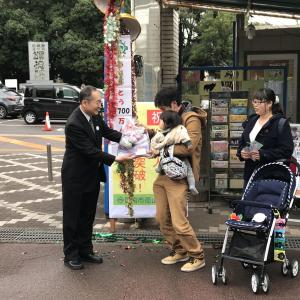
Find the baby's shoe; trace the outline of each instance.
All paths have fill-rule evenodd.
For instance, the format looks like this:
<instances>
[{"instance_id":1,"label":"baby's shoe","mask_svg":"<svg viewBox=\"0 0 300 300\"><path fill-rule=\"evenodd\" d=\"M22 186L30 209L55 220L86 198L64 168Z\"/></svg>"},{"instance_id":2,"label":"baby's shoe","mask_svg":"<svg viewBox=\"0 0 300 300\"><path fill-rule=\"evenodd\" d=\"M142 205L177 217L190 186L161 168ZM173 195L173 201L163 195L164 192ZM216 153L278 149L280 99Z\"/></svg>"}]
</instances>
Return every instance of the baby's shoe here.
<instances>
[{"instance_id":1,"label":"baby's shoe","mask_svg":"<svg viewBox=\"0 0 300 300\"><path fill-rule=\"evenodd\" d=\"M189 189L192 195L198 195L199 193L195 186L191 187L189 187Z\"/></svg>"}]
</instances>

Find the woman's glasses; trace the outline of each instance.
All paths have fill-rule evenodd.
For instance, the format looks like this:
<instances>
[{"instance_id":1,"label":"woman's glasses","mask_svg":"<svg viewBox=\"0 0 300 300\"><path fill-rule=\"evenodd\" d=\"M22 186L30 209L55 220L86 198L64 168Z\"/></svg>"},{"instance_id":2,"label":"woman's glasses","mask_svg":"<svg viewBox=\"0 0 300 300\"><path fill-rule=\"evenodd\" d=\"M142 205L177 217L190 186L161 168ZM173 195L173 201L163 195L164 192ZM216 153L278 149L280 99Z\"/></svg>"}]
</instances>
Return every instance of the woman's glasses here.
<instances>
[{"instance_id":1,"label":"woman's glasses","mask_svg":"<svg viewBox=\"0 0 300 300\"><path fill-rule=\"evenodd\" d=\"M265 100L261 100L253 99L252 102L252 104L259 104L266 103L266 101Z\"/></svg>"}]
</instances>

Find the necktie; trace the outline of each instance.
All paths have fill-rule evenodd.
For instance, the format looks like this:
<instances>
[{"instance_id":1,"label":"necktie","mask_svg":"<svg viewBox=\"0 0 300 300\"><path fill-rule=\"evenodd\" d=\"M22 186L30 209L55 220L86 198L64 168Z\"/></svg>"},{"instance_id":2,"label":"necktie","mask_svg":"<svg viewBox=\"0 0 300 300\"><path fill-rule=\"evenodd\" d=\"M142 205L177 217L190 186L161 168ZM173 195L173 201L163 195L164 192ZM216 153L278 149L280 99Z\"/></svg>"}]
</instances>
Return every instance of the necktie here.
<instances>
[{"instance_id":1,"label":"necktie","mask_svg":"<svg viewBox=\"0 0 300 300\"><path fill-rule=\"evenodd\" d=\"M91 127L93 132L95 133L95 130L94 125L91 117L89 120L89 123Z\"/></svg>"}]
</instances>

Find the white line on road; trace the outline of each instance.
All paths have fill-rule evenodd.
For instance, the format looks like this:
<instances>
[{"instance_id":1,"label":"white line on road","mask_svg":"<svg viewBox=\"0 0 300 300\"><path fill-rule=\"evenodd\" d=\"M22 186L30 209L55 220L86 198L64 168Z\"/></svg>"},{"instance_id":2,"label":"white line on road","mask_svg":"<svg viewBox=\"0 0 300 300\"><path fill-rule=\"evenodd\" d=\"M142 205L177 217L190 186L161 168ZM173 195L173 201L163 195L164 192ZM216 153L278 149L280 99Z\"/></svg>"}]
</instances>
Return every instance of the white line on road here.
<instances>
[{"instance_id":1,"label":"white line on road","mask_svg":"<svg viewBox=\"0 0 300 300\"><path fill-rule=\"evenodd\" d=\"M1 178L15 182L37 190L57 195L61 195L61 191L58 191L51 188L57 186L60 184L43 187L41 187L41 186L28 181L23 179L20 179L5 175L0 173L0 178Z\"/></svg>"},{"instance_id":2,"label":"white line on road","mask_svg":"<svg viewBox=\"0 0 300 300\"><path fill-rule=\"evenodd\" d=\"M35 166L31 166L30 164L26 164L22 163L7 159L6 160L1 158L0 157L0 161L2 161L14 164L16 166L20 166L31 169L31 170L38 171L48 172L48 169L44 168L40 168ZM54 171L53 172L54 174L58 174L58 172Z\"/></svg>"},{"instance_id":3,"label":"white line on road","mask_svg":"<svg viewBox=\"0 0 300 300\"><path fill-rule=\"evenodd\" d=\"M31 153L27 153L25 154L33 157L47 159L47 156L40 155ZM52 160L56 162L60 162L64 161L62 159L58 159L53 157ZM57 156L59 156L58 154Z\"/></svg>"}]
</instances>

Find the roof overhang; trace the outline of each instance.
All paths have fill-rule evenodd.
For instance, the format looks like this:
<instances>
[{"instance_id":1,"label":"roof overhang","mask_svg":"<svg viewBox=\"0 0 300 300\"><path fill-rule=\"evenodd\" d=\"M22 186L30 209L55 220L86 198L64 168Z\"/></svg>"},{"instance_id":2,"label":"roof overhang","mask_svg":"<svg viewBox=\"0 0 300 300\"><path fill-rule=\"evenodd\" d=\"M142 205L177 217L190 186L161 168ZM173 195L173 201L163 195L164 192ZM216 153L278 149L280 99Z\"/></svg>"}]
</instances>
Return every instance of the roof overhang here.
<instances>
[{"instance_id":1,"label":"roof overhang","mask_svg":"<svg viewBox=\"0 0 300 300\"><path fill-rule=\"evenodd\" d=\"M276 17L283 17L287 18L300 19L300 5L299 0L208 0L204 1L200 0L162 0L163 4L169 7L179 8L182 7L186 7L194 9L205 9L210 10L225 11L239 14L241 13L246 14L249 10L250 14L258 15L262 15Z\"/></svg>"}]
</instances>

